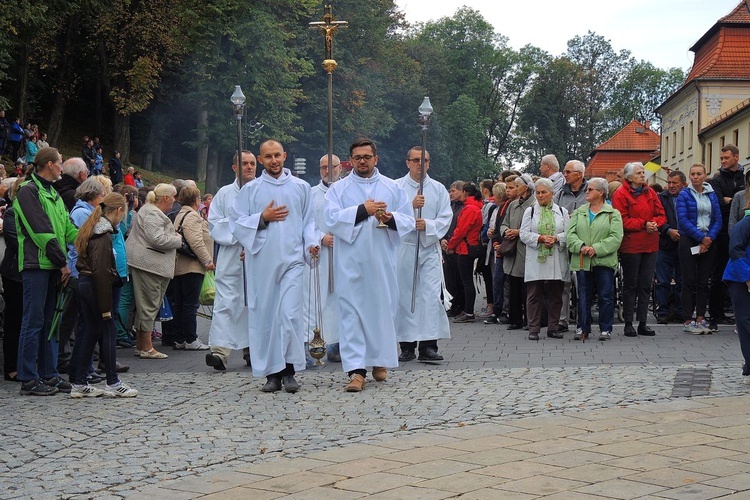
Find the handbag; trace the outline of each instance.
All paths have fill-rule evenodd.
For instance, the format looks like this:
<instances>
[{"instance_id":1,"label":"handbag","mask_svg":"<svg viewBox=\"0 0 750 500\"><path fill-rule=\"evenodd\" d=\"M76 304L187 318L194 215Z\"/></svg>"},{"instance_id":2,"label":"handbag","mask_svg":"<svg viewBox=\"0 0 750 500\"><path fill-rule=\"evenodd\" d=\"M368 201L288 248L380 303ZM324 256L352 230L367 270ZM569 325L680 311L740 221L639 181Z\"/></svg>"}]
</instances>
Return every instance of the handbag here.
<instances>
[{"instance_id":1,"label":"handbag","mask_svg":"<svg viewBox=\"0 0 750 500\"><path fill-rule=\"evenodd\" d=\"M185 219L189 212L186 212L180 222L176 231L180 235L182 239L182 243L181 247L177 248L177 253L192 258L197 259L197 257L187 242L183 233L182 227Z\"/></svg>"},{"instance_id":2,"label":"handbag","mask_svg":"<svg viewBox=\"0 0 750 500\"><path fill-rule=\"evenodd\" d=\"M160 308L158 319L161 322L172 321L173 317L172 311L168 300L166 296L164 296L162 304Z\"/></svg>"},{"instance_id":3,"label":"handbag","mask_svg":"<svg viewBox=\"0 0 750 500\"><path fill-rule=\"evenodd\" d=\"M513 254L515 254L517 248L517 244L518 238L512 239L503 239L500 244L497 253L503 256Z\"/></svg>"}]
</instances>

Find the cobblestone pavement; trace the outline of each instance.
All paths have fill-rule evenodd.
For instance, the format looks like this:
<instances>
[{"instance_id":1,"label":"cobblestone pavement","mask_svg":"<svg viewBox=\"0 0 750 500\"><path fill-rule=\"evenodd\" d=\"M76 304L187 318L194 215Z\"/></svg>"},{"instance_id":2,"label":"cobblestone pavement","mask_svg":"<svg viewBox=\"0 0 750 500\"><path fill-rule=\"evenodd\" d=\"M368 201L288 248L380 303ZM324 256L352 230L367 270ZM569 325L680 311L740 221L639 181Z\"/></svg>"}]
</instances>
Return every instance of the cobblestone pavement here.
<instances>
[{"instance_id":1,"label":"cobblestone pavement","mask_svg":"<svg viewBox=\"0 0 750 500\"><path fill-rule=\"evenodd\" d=\"M0 431L0 498L190 498L220 490L204 487L215 474L242 474L244 482L261 481L266 476L251 477L261 464L296 463L297 470L313 469L298 464L321 452L346 457L351 449L382 439L405 444L466 428L509 425L535 415L571 420L595 410L641 408L648 404L710 401L750 393L740 380L741 357L737 338L730 326L711 336L685 335L678 326L658 326L656 337L625 338L617 325L611 342L574 342L570 332L563 341L544 338L539 342L528 341L524 331L507 332L502 325L453 325L453 338L440 349L447 360L438 366L412 361L391 372L387 383L369 382L363 394L343 393L345 378L336 364L301 373L298 377L303 386L298 394L261 394L262 380L253 379L238 353L233 354L228 371L219 373L204 365L204 352L172 352L166 361L129 358L131 351L119 350L120 360L132 366L122 379L140 390L139 397L130 400L96 399L73 400L67 397L19 397L17 384L6 382L0 385L0 399L6 424ZM218 493L214 498L274 498L293 491L269 489L264 493ZM513 497L508 491L493 498L533 498L519 489ZM338 490L326 491L326 498L355 498ZM200 321L201 338L206 341L207 321ZM423 489L424 498L446 498ZM750 436L746 417L741 438ZM321 494L310 489L308 498L321 498ZM158 488L170 484L180 484L174 489ZM564 498L588 498L581 494Z\"/></svg>"}]
</instances>

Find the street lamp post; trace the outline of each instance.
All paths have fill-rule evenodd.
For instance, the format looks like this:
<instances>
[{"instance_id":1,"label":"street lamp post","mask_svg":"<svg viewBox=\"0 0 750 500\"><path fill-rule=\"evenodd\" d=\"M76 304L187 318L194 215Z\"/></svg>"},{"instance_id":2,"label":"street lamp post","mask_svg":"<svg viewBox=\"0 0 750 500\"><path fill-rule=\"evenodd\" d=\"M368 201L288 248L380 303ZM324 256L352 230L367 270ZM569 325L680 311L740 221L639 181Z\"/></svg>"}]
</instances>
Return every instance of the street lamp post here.
<instances>
[{"instance_id":1,"label":"street lamp post","mask_svg":"<svg viewBox=\"0 0 750 500\"><path fill-rule=\"evenodd\" d=\"M421 156L419 185L417 194L422 196L423 190L425 173L426 143L427 130L429 126L430 119L433 109L430 103L429 97L425 96L418 110L419 112L419 121L422 130L421 141ZM411 312L414 313L416 304L416 293L418 273L420 244L421 246L420 235L420 231L416 231L417 239L415 247L415 259L413 275L413 284L412 295ZM421 218L422 212L422 208L417 208L417 219Z\"/></svg>"}]
</instances>

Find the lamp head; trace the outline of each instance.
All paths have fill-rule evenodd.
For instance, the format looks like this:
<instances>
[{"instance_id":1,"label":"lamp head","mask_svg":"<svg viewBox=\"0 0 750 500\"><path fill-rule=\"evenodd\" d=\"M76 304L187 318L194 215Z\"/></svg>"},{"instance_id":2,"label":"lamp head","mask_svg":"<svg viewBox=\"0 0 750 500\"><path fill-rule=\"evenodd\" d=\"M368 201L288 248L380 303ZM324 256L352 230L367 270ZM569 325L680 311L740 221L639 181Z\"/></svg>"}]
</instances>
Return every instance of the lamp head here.
<instances>
[{"instance_id":1,"label":"lamp head","mask_svg":"<svg viewBox=\"0 0 750 500\"><path fill-rule=\"evenodd\" d=\"M433 113L433 109L430 103L429 97L425 96L419 108L419 114L423 117L427 118Z\"/></svg>"},{"instance_id":2,"label":"lamp head","mask_svg":"<svg viewBox=\"0 0 750 500\"><path fill-rule=\"evenodd\" d=\"M246 98L241 89L240 85L236 85L234 92L230 98L233 105L237 106L241 106L246 102Z\"/></svg>"}]
</instances>

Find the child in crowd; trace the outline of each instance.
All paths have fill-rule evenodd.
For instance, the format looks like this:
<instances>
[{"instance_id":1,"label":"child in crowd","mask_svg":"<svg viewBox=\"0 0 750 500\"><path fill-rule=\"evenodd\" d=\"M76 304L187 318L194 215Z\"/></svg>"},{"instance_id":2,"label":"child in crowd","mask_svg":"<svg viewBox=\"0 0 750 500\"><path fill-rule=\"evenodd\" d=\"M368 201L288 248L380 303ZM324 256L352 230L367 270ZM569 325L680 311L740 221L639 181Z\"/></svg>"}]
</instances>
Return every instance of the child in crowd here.
<instances>
[{"instance_id":1,"label":"child in crowd","mask_svg":"<svg viewBox=\"0 0 750 500\"><path fill-rule=\"evenodd\" d=\"M113 286L121 286L116 267L111 235L118 231L117 227L126 215L127 206L125 197L117 193L110 193L103 200L79 230L75 243L78 254L77 268L79 272L77 287L80 313L85 325L82 331L83 338L76 340L84 343L79 359L83 365L72 371L77 377L71 380L72 385L71 398L93 397L103 395L113 397L135 397L139 392L121 382L116 371L116 329L113 312ZM100 346L100 357L106 367L106 384L103 390L89 385L84 377L79 375L87 373L87 368L97 340Z\"/></svg>"},{"instance_id":2,"label":"child in crowd","mask_svg":"<svg viewBox=\"0 0 750 500\"><path fill-rule=\"evenodd\" d=\"M141 174L139 171L135 171L133 175L136 189L139 189L145 186L141 178Z\"/></svg>"}]
</instances>

